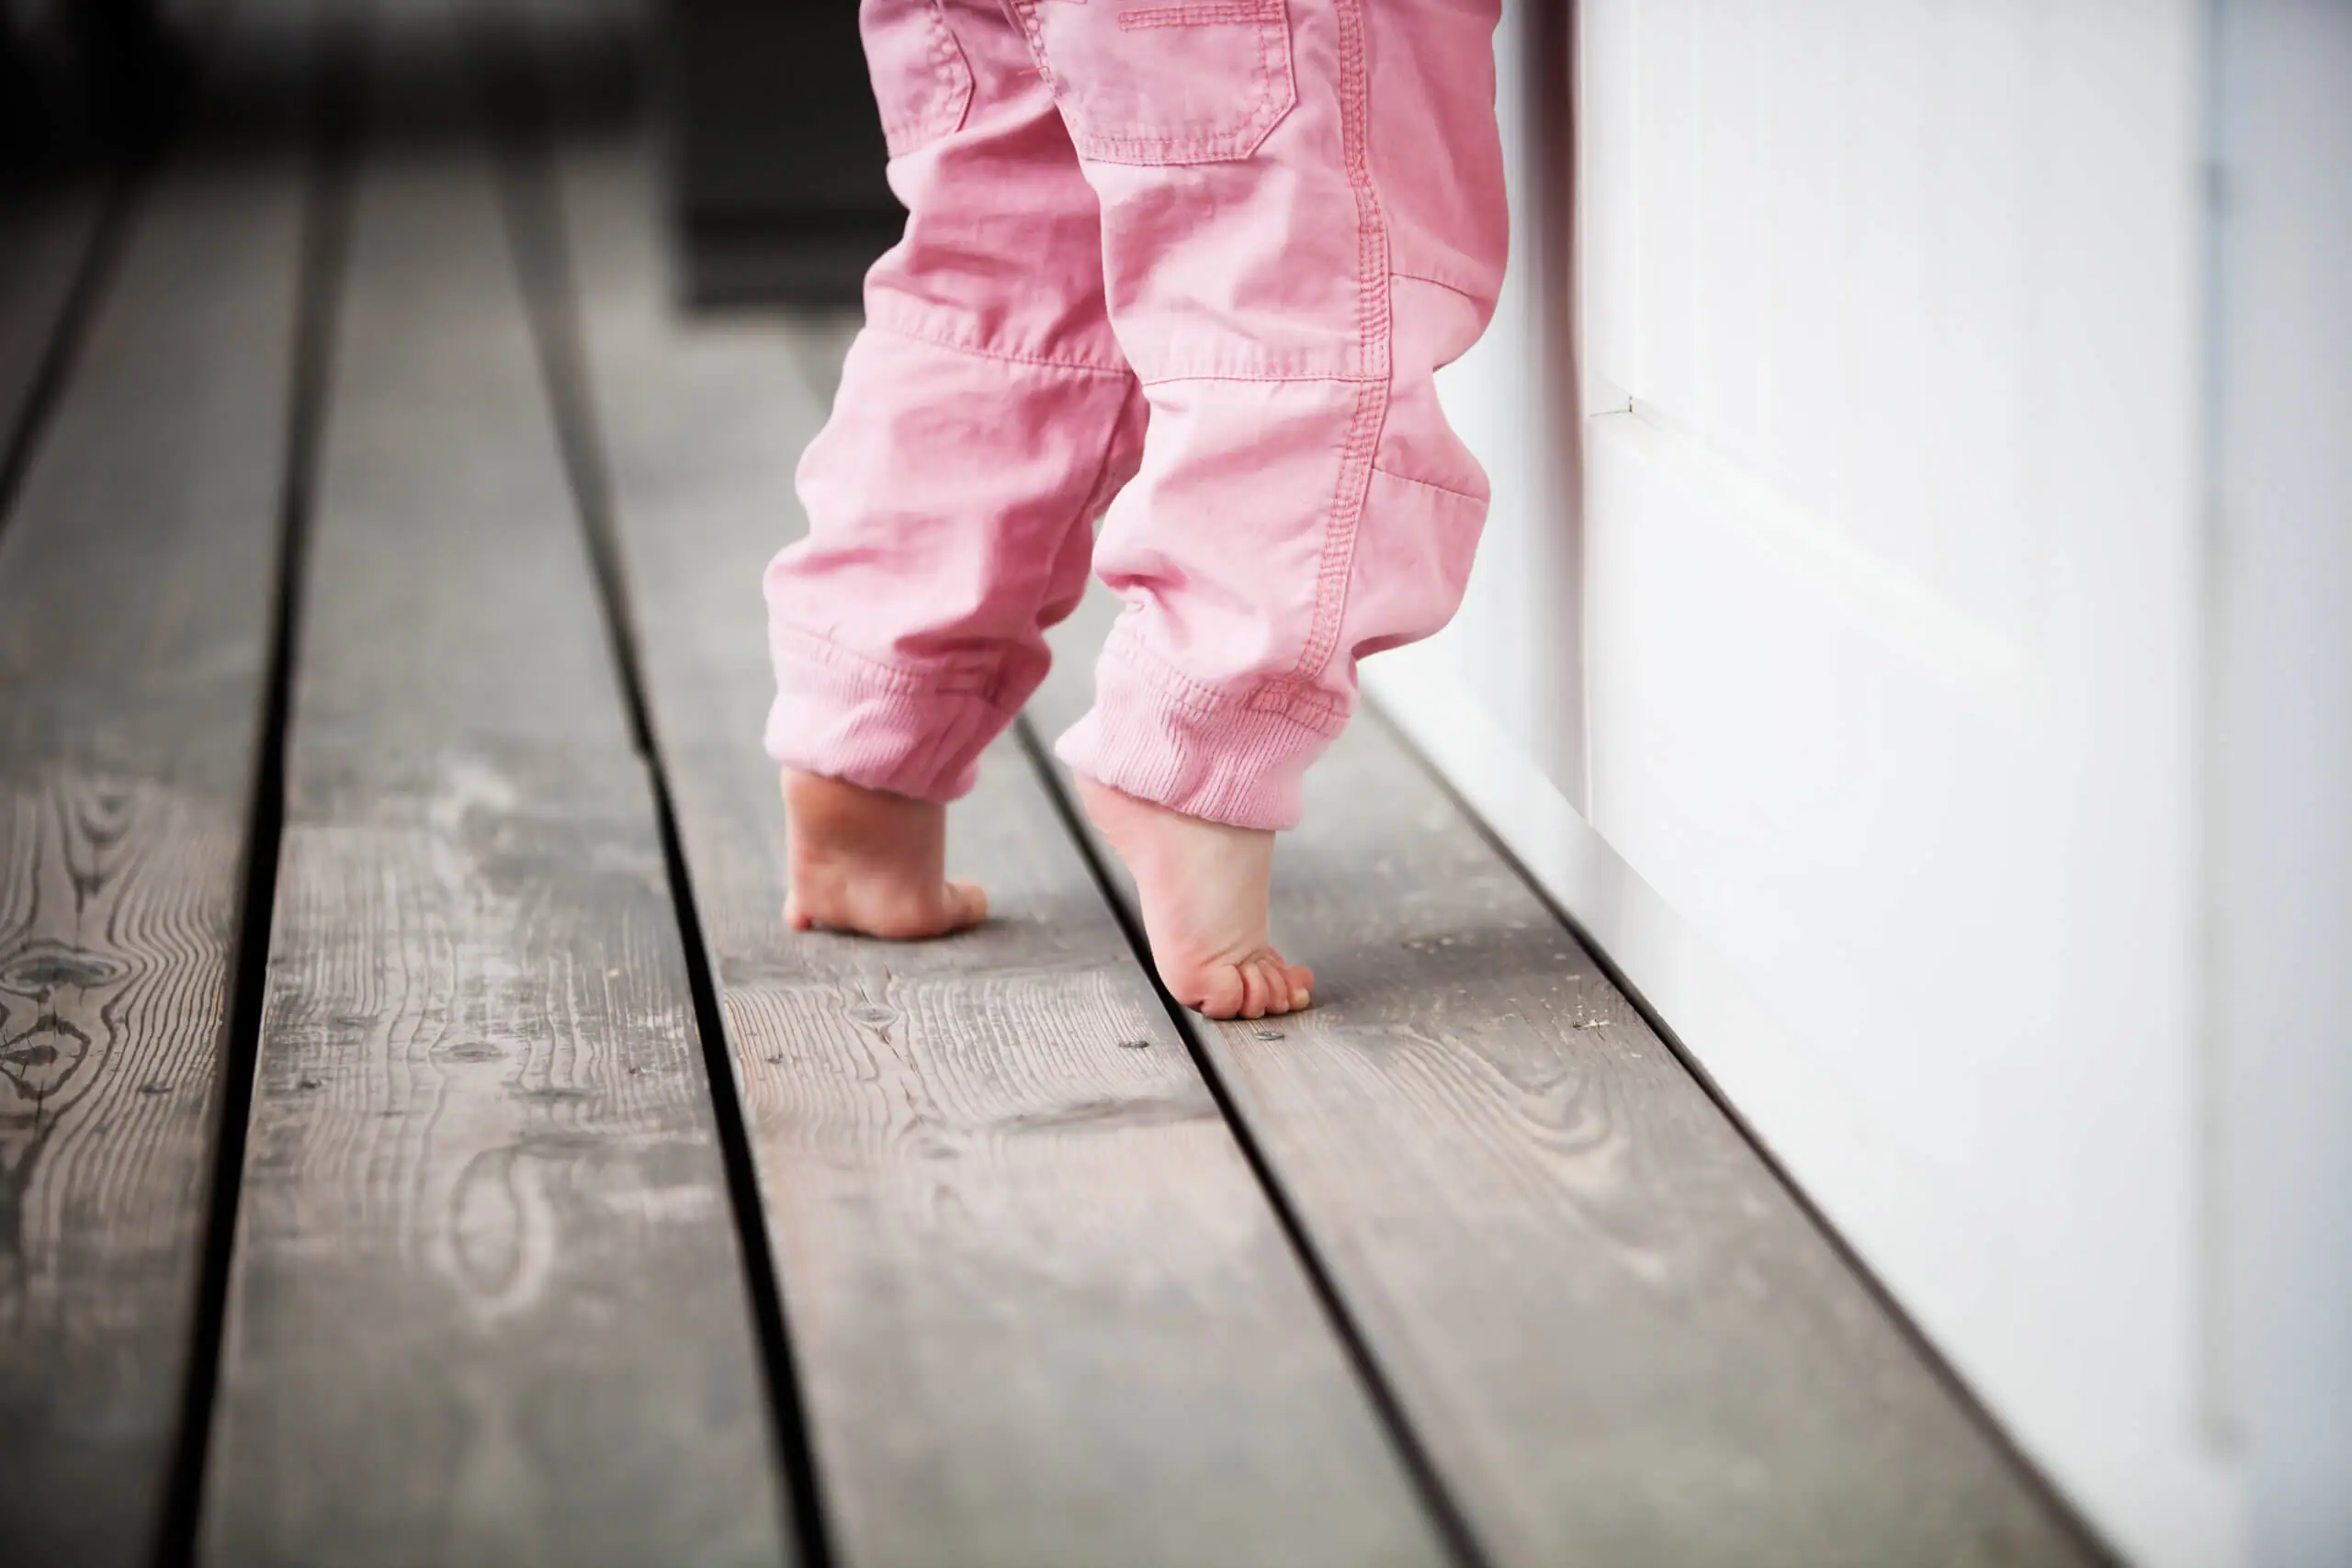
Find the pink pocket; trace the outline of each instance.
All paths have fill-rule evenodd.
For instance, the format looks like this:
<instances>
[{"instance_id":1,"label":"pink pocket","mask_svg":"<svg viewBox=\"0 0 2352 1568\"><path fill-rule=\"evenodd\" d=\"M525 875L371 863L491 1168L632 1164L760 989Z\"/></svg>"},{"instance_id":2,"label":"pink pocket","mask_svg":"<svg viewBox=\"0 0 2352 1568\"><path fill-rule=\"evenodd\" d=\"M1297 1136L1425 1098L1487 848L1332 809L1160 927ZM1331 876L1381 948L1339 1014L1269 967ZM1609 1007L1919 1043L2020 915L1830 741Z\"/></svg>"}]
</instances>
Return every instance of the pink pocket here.
<instances>
[{"instance_id":1,"label":"pink pocket","mask_svg":"<svg viewBox=\"0 0 2352 1568\"><path fill-rule=\"evenodd\" d=\"M1295 103L1286 0L1206 0L1157 4L1130 0L1014 0L1035 57L1047 78L1080 156L1100 162L1153 165L1238 161L1249 157Z\"/></svg>"},{"instance_id":2,"label":"pink pocket","mask_svg":"<svg viewBox=\"0 0 2352 1568\"><path fill-rule=\"evenodd\" d=\"M901 156L960 128L974 89L974 78L961 48L940 13L939 0L861 0L859 17L861 34L890 156Z\"/></svg>"}]
</instances>

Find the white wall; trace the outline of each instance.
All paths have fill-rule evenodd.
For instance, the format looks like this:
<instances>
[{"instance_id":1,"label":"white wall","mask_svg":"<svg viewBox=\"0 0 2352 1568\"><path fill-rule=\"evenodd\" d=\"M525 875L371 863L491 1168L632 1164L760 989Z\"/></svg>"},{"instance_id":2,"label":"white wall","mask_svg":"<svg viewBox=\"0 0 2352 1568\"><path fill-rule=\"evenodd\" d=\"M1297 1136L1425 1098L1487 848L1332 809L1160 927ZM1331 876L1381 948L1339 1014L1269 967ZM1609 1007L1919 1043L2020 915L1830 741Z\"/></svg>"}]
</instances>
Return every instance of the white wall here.
<instances>
[{"instance_id":1,"label":"white wall","mask_svg":"<svg viewBox=\"0 0 2352 1568\"><path fill-rule=\"evenodd\" d=\"M1444 383L1448 405L1494 474L1498 503L1467 611L1444 637L1367 666L1367 682L1659 1010L1702 1066L2052 1478L2136 1561L2201 1567L2250 1561L2243 1472L2245 1305L2276 1283L2231 1262L2230 1246L2306 1247L2339 1208L2282 1233L2243 1223L2246 1191L2290 1178L2224 1166L2220 1085L2263 1071L2217 1038L2259 966L2216 978L2216 724L2209 502L2217 413L2206 154L2214 131L2212 20L2194 1L1584 0L1577 28L1579 285L1560 255L1522 243L1497 330ZM1522 231L1544 230L1549 130L1530 114L1532 9L1506 23L1504 110ZM1578 292L1581 366L1537 327L1546 293ZM2260 470L2305 498L2346 495L2338 442L2327 472ZM1546 413L1581 377L1581 477ZM2352 591L2311 592L2338 630L2352 619ZM2342 419L2340 358L2310 417ZM2340 543L2300 564L2337 570ZM2238 694L2276 683L2249 666Z\"/></svg>"},{"instance_id":2,"label":"white wall","mask_svg":"<svg viewBox=\"0 0 2352 1568\"><path fill-rule=\"evenodd\" d=\"M1567 378L1554 368L1574 363L1569 213L1513 197L1510 260L1494 319L1479 343L1439 378L1448 413L1487 467L1494 495L1491 518L1463 605L1434 662L1420 649L1408 656L1479 693L1482 710L1517 737L1526 760L1577 809L1584 806L1583 668L1578 613L1581 563L1576 509L1578 400ZM1498 111L1503 124L1507 180L1513 192L1568 189L1576 175L1566 98L1572 90L1571 22L1566 6L1507 3L1509 11L1498 45ZM1377 695L1382 676L1404 673L1393 656L1366 666L1366 679Z\"/></svg>"},{"instance_id":3,"label":"white wall","mask_svg":"<svg viewBox=\"0 0 2352 1568\"><path fill-rule=\"evenodd\" d=\"M2352 1562L2352 6L2338 0L2231 0L2222 8L2220 124L2225 183L2216 264L2215 512L2209 602L2213 612L2214 1005L2222 1304L2229 1333L2222 1420L2249 1459L2253 1556L2265 1568L2338 1568Z\"/></svg>"}]
</instances>

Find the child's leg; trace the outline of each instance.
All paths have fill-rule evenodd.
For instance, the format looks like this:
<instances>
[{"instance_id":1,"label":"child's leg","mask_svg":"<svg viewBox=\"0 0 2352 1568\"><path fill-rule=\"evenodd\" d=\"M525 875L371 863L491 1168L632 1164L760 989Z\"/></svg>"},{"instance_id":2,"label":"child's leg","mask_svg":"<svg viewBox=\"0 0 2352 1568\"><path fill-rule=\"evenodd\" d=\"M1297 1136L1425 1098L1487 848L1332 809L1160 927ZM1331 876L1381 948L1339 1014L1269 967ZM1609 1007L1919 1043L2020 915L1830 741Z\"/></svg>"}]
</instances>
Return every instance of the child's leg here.
<instances>
[{"instance_id":1,"label":"child's leg","mask_svg":"<svg viewBox=\"0 0 2352 1568\"><path fill-rule=\"evenodd\" d=\"M860 18L892 148L891 183L911 213L904 240L874 267L866 285L867 324L850 352L832 416L802 461L798 481L811 532L774 561L764 581L779 691L767 725L767 747L786 770L792 841L792 920L906 937L935 934L977 920L985 903L942 880L944 803L969 789L978 755L1017 712L1048 665L1042 628L1067 615L1085 585L1094 518L1136 459L1142 400L1104 315L1098 206L1021 36L994 0L868 0Z\"/></svg>"},{"instance_id":2,"label":"child's leg","mask_svg":"<svg viewBox=\"0 0 2352 1568\"><path fill-rule=\"evenodd\" d=\"M1088 805L1137 876L1156 957L1180 999L1222 1012L1240 985L1244 1012L1284 1002L1262 960L1272 831L1296 820L1302 773L1347 722L1360 656L1430 635L1457 606L1486 508L1486 479L1439 412L1431 376L1483 330L1499 285L1507 229L1493 105L1493 5L1447 0L1257 0L1083 6L1044 2L1021 7L1101 205L1110 315L1150 406L1140 471L1112 504L1094 553L1096 570L1127 605L1099 665L1096 705L1059 741L1059 753L1089 781Z\"/></svg>"},{"instance_id":3,"label":"child's leg","mask_svg":"<svg viewBox=\"0 0 2352 1568\"><path fill-rule=\"evenodd\" d=\"M1439 412L1431 372L1471 344L1492 311L1506 232L1492 101L1494 6L1439 0L1237 0L1229 5L1038 4L1029 10L1102 214L1111 318L1150 405L1141 470L1108 510L1094 566L1127 606L1102 662L1096 706L1059 744L1063 756L1098 782L1195 817L1261 829L1294 823L1304 767L1341 730L1353 704L1358 657L1430 634L1456 607L1486 509L1486 478Z\"/></svg>"},{"instance_id":4,"label":"child's leg","mask_svg":"<svg viewBox=\"0 0 2352 1568\"><path fill-rule=\"evenodd\" d=\"M1300 774L1346 722L1358 657L1434 631L1457 604L1484 510L1485 479L1438 413L1430 376L1484 327L1499 278L1505 226L1492 106L1492 4L1392 0L1272 0L1146 5L868 3L865 19L899 157L892 175L914 212L907 244L877 268L835 417L803 468L814 536L770 572L780 694L769 743L807 790L848 791L854 824L831 840L936 844L936 812L908 824L873 789L934 802L962 792L973 761L1045 669L1040 628L1067 611L1085 563L1084 518L1120 479L1139 406L1119 356L1141 376L1150 414L1140 474L1114 505L1095 559L1129 608L1101 664L1097 706L1061 741L1092 812L1137 877L1158 966L1181 999L1223 1017L1303 1006L1308 980L1264 942L1271 829L1295 819ZM853 875L827 877L795 834L798 916L876 930L892 921L808 907L820 884L903 889L940 930L977 908L939 881L936 849L919 847L911 868L844 850ZM1002 17L1017 17L1080 157L1039 112L1039 78L1004 62ZM1115 341L1074 237L1095 224ZM1100 208L1072 197L1080 168Z\"/></svg>"}]
</instances>

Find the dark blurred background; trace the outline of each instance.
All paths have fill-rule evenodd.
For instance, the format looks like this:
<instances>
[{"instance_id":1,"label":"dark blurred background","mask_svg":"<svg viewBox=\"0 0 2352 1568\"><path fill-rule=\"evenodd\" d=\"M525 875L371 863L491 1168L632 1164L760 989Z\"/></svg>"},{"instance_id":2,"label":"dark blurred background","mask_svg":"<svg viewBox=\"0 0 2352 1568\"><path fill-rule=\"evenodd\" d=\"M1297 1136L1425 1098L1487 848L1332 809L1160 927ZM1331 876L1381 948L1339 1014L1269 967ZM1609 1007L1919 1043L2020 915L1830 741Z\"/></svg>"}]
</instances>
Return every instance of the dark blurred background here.
<instances>
[{"instance_id":1,"label":"dark blurred background","mask_svg":"<svg viewBox=\"0 0 2352 1568\"><path fill-rule=\"evenodd\" d=\"M865 267L896 238L903 216L884 181L885 146L860 45L855 5L779 4L775 0L671 0L662 7L660 107L671 139L673 203L687 288L701 302L854 296Z\"/></svg>"},{"instance_id":2,"label":"dark blurred background","mask_svg":"<svg viewBox=\"0 0 2352 1568\"><path fill-rule=\"evenodd\" d=\"M14 184L48 178L63 170L139 153L170 122L186 79L186 55L174 23L154 0L0 0L0 173Z\"/></svg>"},{"instance_id":3,"label":"dark blurred background","mask_svg":"<svg viewBox=\"0 0 2352 1568\"><path fill-rule=\"evenodd\" d=\"M779 0L664 0L643 18L652 47L638 64L652 100L669 166L667 195L681 288L693 304L854 300L865 266L895 238L903 218L884 180L885 149L859 44L855 4L788 4ZM153 151L185 103L197 38L219 18L222 6L150 0L0 0L0 178L11 194L96 167L130 165Z\"/></svg>"}]
</instances>

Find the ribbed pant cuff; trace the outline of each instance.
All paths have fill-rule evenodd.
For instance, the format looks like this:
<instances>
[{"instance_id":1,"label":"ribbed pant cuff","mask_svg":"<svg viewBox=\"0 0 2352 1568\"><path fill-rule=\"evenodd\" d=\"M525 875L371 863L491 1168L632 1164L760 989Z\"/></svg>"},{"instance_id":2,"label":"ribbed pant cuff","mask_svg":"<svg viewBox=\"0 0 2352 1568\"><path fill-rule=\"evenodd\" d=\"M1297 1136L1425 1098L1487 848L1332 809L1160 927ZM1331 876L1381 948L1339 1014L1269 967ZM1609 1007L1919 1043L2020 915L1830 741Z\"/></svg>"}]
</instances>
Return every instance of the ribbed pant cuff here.
<instances>
[{"instance_id":1,"label":"ribbed pant cuff","mask_svg":"<svg viewBox=\"0 0 2352 1568\"><path fill-rule=\"evenodd\" d=\"M767 754L782 766L924 800L944 802L961 797L974 787L979 756L1015 716L993 700L994 672L954 670L917 672L882 667L812 638L784 632L770 637L778 687L763 733Z\"/></svg>"},{"instance_id":2,"label":"ribbed pant cuff","mask_svg":"<svg viewBox=\"0 0 2352 1568\"><path fill-rule=\"evenodd\" d=\"M1124 645L1115 635L1098 666L1095 705L1057 742L1056 753L1074 770L1107 786L1191 816L1250 829L1286 829L1298 823L1304 773L1334 739L1345 718L1311 711L1306 718L1201 687Z\"/></svg>"}]
</instances>

